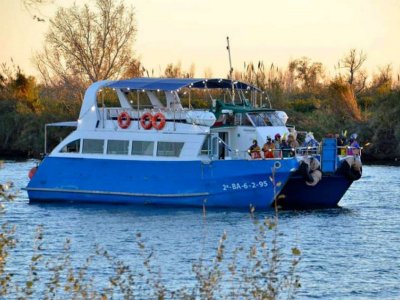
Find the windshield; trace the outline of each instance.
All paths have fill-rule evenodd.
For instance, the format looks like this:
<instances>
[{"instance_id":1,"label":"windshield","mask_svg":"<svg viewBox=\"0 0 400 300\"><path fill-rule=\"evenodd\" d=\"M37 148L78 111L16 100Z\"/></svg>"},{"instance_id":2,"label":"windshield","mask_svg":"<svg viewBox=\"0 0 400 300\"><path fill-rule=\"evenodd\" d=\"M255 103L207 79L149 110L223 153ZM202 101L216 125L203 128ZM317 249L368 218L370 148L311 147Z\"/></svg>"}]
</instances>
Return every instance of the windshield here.
<instances>
[{"instance_id":1,"label":"windshield","mask_svg":"<svg viewBox=\"0 0 400 300\"><path fill-rule=\"evenodd\" d=\"M255 113L249 113L247 114L252 121L252 122L256 127L265 126L285 126L285 125L281 119L277 116L275 112L259 112Z\"/></svg>"}]
</instances>

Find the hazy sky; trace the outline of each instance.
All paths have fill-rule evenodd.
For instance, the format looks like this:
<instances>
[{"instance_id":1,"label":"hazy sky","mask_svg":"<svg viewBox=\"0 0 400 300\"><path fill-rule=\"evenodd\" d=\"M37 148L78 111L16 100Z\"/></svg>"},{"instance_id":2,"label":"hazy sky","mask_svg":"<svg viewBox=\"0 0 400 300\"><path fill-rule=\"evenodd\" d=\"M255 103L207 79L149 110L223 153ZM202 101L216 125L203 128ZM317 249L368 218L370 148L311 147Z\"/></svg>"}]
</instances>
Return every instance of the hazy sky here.
<instances>
[{"instance_id":1,"label":"hazy sky","mask_svg":"<svg viewBox=\"0 0 400 300\"><path fill-rule=\"evenodd\" d=\"M305 56L322 63L332 73L333 67L351 48L361 49L369 56L366 65L370 73L376 72L379 67L390 63L396 73L400 72L400 0L337 0L333 1L315 0L244 0L126 0L125 2L135 7L138 32L134 50L148 70L153 69L157 77L169 62L181 62L184 69L189 69L191 63L195 64L197 76L203 76L206 69L211 69L213 77L225 76L229 68L226 48L226 36L230 35L233 65L235 69L243 70L243 62L263 60L266 65L272 63L285 68L290 60ZM36 11L27 12L20 0L0 0L0 62L10 62L10 58L28 74L37 75L31 60L34 53L42 48L45 34L49 22L37 22L31 17ZM58 5L67 6L72 5L73 0L54 0L53 4L42 8L42 17L51 18ZM94 0L85 1L93 4Z\"/></svg>"}]
</instances>

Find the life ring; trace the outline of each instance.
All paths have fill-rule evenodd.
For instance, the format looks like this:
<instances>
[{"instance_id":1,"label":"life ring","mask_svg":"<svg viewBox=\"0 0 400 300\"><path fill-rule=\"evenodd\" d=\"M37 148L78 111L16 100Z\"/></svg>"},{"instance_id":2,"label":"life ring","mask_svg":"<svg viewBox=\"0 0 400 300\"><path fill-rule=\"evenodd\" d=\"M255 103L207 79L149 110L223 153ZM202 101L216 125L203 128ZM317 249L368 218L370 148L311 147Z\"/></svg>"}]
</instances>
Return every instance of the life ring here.
<instances>
[{"instance_id":1,"label":"life ring","mask_svg":"<svg viewBox=\"0 0 400 300\"><path fill-rule=\"evenodd\" d=\"M152 119L152 127L153 127L157 130L162 130L164 127L166 123L166 119L164 115L160 112L159 112L155 114Z\"/></svg>"},{"instance_id":2,"label":"life ring","mask_svg":"<svg viewBox=\"0 0 400 300\"><path fill-rule=\"evenodd\" d=\"M38 167L35 167L31 168L31 169L28 174L29 179L32 179L37 171Z\"/></svg>"},{"instance_id":3,"label":"life ring","mask_svg":"<svg viewBox=\"0 0 400 300\"><path fill-rule=\"evenodd\" d=\"M121 127L119 128L125 129L129 127L131 123L131 119L129 114L128 113L124 111L125 112L120 113L117 120L118 120L118 125Z\"/></svg>"},{"instance_id":4,"label":"life ring","mask_svg":"<svg viewBox=\"0 0 400 300\"><path fill-rule=\"evenodd\" d=\"M140 119L140 123L143 128L147 130L151 129L152 125L153 116L152 115L150 112L147 112L142 115Z\"/></svg>"}]
</instances>

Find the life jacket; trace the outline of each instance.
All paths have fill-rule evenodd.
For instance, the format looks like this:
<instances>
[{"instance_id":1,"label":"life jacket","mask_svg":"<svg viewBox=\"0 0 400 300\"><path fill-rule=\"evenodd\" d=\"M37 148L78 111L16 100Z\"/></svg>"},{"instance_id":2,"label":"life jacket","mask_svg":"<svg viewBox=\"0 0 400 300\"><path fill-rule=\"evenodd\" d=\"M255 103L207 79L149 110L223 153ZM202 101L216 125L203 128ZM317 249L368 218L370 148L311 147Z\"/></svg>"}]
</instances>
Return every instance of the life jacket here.
<instances>
[{"instance_id":1,"label":"life jacket","mask_svg":"<svg viewBox=\"0 0 400 300\"><path fill-rule=\"evenodd\" d=\"M262 149L262 150L264 153L264 158L274 158L274 154L275 146L272 142L270 143L265 143Z\"/></svg>"}]
</instances>

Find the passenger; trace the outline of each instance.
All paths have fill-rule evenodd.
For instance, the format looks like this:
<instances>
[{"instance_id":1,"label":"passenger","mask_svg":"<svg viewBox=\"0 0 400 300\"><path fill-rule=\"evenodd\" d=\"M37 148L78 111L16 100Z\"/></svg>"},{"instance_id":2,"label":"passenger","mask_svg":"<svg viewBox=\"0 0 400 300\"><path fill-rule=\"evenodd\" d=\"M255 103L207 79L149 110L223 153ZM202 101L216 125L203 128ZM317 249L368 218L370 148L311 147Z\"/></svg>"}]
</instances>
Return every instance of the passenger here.
<instances>
[{"instance_id":1,"label":"passenger","mask_svg":"<svg viewBox=\"0 0 400 300\"><path fill-rule=\"evenodd\" d=\"M308 147L317 148L319 145L318 141L315 139L312 132L308 132L306 135L304 143L303 142L302 147Z\"/></svg>"},{"instance_id":2,"label":"passenger","mask_svg":"<svg viewBox=\"0 0 400 300\"><path fill-rule=\"evenodd\" d=\"M350 136L349 143L347 151L347 155L360 156L360 146L356 139L357 139L357 134L355 133Z\"/></svg>"},{"instance_id":3,"label":"passenger","mask_svg":"<svg viewBox=\"0 0 400 300\"><path fill-rule=\"evenodd\" d=\"M297 148L299 147L299 143L298 142L295 138L293 134L292 133L288 135L287 141L289 146L293 148Z\"/></svg>"},{"instance_id":4,"label":"passenger","mask_svg":"<svg viewBox=\"0 0 400 300\"><path fill-rule=\"evenodd\" d=\"M285 141L285 135L282 139L280 146L282 151L282 156L285 157L291 157L293 156L292 149L289 144L289 136Z\"/></svg>"},{"instance_id":5,"label":"passenger","mask_svg":"<svg viewBox=\"0 0 400 300\"><path fill-rule=\"evenodd\" d=\"M281 155L281 150L280 152L281 146L281 136L278 132L275 136L274 143L275 148L274 155L275 158L279 158L283 157Z\"/></svg>"},{"instance_id":6,"label":"passenger","mask_svg":"<svg viewBox=\"0 0 400 300\"><path fill-rule=\"evenodd\" d=\"M264 158L274 158L274 155L275 145L272 141L271 137L269 135L267 138L267 141L263 146L262 150L264 154Z\"/></svg>"},{"instance_id":7,"label":"passenger","mask_svg":"<svg viewBox=\"0 0 400 300\"><path fill-rule=\"evenodd\" d=\"M258 144L257 140L253 140L253 143L248 150L248 152L252 159L261 159L261 150Z\"/></svg>"},{"instance_id":8,"label":"passenger","mask_svg":"<svg viewBox=\"0 0 400 300\"><path fill-rule=\"evenodd\" d=\"M293 134L291 133L290 132L288 136L286 142L287 144L285 148L282 148L282 152L284 152L284 157L291 157L295 156L296 152L296 148L300 147L299 146L299 142L295 139Z\"/></svg>"},{"instance_id":9,"label":"passenger","mask_svg":"<svg viewBox=\"0 0 400 300\"><path fill-rule=\"evenodd\" d=\"M344 146L345 146L345 138L341 135L337 134L335 135L336 139L337 149L337 154L339 155L343 155L343 157L346 153Z\"/></svg>"}]
</instances>

